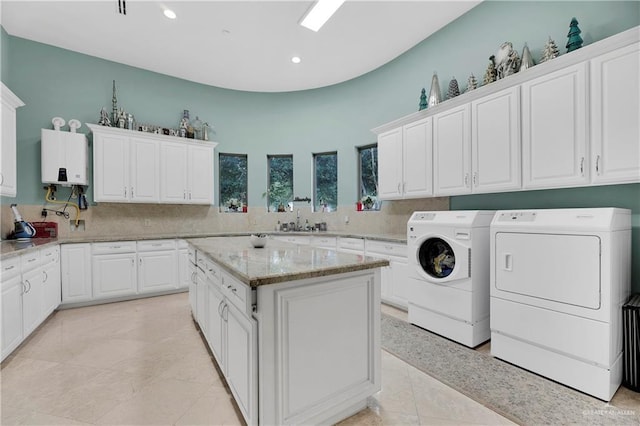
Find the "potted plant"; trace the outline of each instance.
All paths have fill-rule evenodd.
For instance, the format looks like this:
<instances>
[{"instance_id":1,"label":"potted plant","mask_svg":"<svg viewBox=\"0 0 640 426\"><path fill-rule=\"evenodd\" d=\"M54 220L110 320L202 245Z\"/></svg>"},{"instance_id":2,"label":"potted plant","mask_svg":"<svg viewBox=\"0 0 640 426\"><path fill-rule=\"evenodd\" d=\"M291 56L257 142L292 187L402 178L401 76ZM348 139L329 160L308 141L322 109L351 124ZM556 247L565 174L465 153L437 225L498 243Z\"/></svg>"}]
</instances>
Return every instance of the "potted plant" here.
<instances>
[{"instance_id":1,"label":"potted plant","mask_svg":"<svg viewBox=\"0 0 640 426\"><path fill-rule=\"evenodd\" d=\"M376 201L376 196L366 195L361 198L361 202L364 208L364 209L368 210L372 209Z\"/></svg>"},{"instance_id":2,"label":"potted plant","mask_svg":"<svg viewBox=\"0 0 640 426\"><path fill-rule=\"evenodd\" d=\"M228 209L231 211L237 212L239 207L239 203L238 199L234 198L230 198L226 203Z\"/></svg>"}]
</instances>

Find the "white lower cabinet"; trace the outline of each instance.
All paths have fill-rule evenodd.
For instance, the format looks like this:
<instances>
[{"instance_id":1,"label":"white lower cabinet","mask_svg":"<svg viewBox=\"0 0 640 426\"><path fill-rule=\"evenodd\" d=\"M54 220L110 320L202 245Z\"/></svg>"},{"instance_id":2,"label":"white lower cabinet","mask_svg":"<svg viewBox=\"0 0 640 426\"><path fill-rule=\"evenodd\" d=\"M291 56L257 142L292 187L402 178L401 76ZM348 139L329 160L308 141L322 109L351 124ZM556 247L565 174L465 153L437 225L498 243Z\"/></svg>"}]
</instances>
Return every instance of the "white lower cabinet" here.
<instances>
[{"instance_id":1,"label":"white lower cabinet","mask_svg":"<svg viewBox=\"0 0 640 426\"><path fill-rule=\"evenodd\" d=\"M136 249L135 242L115 242L113 243L96 243L92 244L92 279L93 295L94 299L109 298L125 296L136 294L137 286Z\"/></svg>"},{"instance_id":2,"label":"white lower cabinet","mask_svg":"<svg viewBox=\"0 0 640 426\"><path fill-rule=\"evenodd\" d=\"M30 251L20 256L3 260L1 272L2 287L1 302L1 337L2 359L6 358L27 337L59 306L61 289L59 276L60 266L58 254L58 246L52 246L41 249Z\"/></svg>"},{"instance_id":3,"label":"white lower cabinet","mask_svg":"<svg viewBox=\"0 0 640 426\"><path fill-rule=\"evenodd\" d=\"M147 293L171 290L178 288L176 241L172 240L149 240L149 241L137 241L138 265L138 293Z\"/></svg>"},{"instance_id":4,"label":"white lower cabinet","mask_svg":"<svg viewBox=\"0 0 640 426\"><path fill-rule=\"evenodd\" d=\"M62 292L62 303L72 303L89 301L93 299L92 284L91 259L91 243L75 243L73 244L63 244L61 248L61 270Z\"/></svg>"},{"instance_id":5,"label":"white lower cabinet","mask_svg":"<svg viewBox=\"0 0 640 426\"><path fill-rule=\"evenodd\" d=\"M177 287L180 289L188 289L191 278L191 273L189 265L189 255L188 244L183 240L178 240L177 245L178 245L177 258L177 266L178 272Z\"/></svg>"},{"instance_id":6,"label":"white lower cabinet","mask_svg":"<svg viewBox=\"0 0 640 426\"><path fill-rule=\"evenodd\" d=\"M367 239L365 243L366 250L365 251L367 256L377 257L389 260L389 266L381 268L381 297L383 302L387 303L406 310L408 309L408 301L410 300L408 270L407 253L407 247L406 243L389 242Z\"/></svg>"}]
</instances>

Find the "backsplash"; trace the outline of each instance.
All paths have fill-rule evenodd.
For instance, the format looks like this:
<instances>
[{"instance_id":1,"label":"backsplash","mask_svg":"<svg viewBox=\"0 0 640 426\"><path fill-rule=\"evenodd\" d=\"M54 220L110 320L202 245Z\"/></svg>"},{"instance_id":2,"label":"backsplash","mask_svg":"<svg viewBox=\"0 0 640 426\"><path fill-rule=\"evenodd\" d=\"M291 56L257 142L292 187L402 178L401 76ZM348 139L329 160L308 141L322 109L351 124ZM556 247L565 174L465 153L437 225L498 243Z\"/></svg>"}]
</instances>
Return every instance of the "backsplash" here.
<instances>
[{"instance_id":1,"label":"backsplash","mask_svg":"<svg viewBox=\"0 0 640 426\"><path fill-rule=\"evenodd\" d=\"M75 220L75 213L71 208L68 220L50 213L46 219L41 218L42 205L18 205L24 219L30 222L45 221L58 222L58 238L124 237L136 236L147 237L186 236L203 235L221 232L269 232L274 230L277 222L296 222L296 211L283 213L267 213L260 207L250 207L248 213L220 213L217 207L209 206L102 203L80 213L85 227L83 231L73 231L69 222ZM406 234L406 223L413 211L449 210L449 197L384 202L381 211L357 212L353 205L340 206L335 213L311 212L309 206L300 207L300 220L303 225L308 218L309 223L326 222L328 231L338 232L400 234ZM5 240L13 228L13 217L9 205L2 204L1 209L1 238ZM345 224L345 215L350 220Z\"/></svg>"}]
</instances>

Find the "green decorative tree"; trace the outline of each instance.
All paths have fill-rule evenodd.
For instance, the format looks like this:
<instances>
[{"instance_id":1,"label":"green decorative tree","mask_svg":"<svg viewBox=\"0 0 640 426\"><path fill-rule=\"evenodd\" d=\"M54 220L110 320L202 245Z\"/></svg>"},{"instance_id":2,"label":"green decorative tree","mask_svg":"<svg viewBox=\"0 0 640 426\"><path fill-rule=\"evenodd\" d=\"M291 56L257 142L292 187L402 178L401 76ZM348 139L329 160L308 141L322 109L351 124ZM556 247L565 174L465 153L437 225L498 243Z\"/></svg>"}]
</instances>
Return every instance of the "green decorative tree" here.
<instances>
[{"instance_id":1,"label":"green decorative tree","mask_svg":"<svg viewBox=\"0 0 640 426\"><path fill-rule=\"evenodd\" d=\"M459 95L460 94L459 87L457 80L453 77L449 84L448 92L447 94L449 99L453 98Z\"/></svg>"},{"instance_id":2,"label":"green decorative tree","mask_svg":"<svg viewBox=\"0 0 640 426\"><path fill-rule=\"evenodd\" d=\"M490 62L484 76L483 81L483 85L486 85L492 82L495 82L497 78L497 72L495 66L495 56L493 55L489 57Z\"/></svg>"},{"instance_id":3,"label":"green decorative tree","mask_svg":"<svg viewBox=\"0 0 640 426\"><path fill-rule=\"evenodd\" d=\"M422 88L420 97L419 110L422 110L427 108L427 99L426 92L425 88Z\"/></svg>"},{"instance_id":4,"label":"green decorative tree","mask_svg":"<svg viewBox=\"0 0 640 426\"><path fill-rule=\"evenodd\" d=\"M545 62L549 60L553 59L559 56L559 50L554 40L553 40L550 36L548 41L545 45L543 51L543 55L541 61L541 62Z\"/></svg>"},{"instance_id":5,"label":"green decorative tree","mask_svg":"<svg viewBox=\"0 0 640 426\"><path fill-rule=\"evenodd\" d=\"M567 53L582 47L583 41L580 35L581 31L578 26L578 22L575 17L571 19L570 28L568 35L568 41L566 45Z\"/></svg>"},{"instance_id":6,"label":"green decorative tree","mask_svg":"<svg viewBox=\"0 0 640 426\"><path fill-rule=\"evenodd\" d=\"M467 92L468 92L477 88L478 87L478 83L476 78L472 73L468 79L468 85L466 91Z\"/></svg>"}]
</instances>

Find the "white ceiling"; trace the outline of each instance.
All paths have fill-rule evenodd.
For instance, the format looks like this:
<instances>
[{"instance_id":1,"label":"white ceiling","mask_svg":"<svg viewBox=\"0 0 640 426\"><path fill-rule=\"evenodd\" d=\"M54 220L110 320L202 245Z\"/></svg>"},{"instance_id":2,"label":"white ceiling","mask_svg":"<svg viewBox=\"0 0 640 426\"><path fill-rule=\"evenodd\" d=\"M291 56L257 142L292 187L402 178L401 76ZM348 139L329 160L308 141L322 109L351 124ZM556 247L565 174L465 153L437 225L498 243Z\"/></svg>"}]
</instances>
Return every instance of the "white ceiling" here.
<instances>
[{"instance_id":1,"label":"white ceiling","mask_svg":"<svg viewBox=\"0 0 640 426\"><path fill-rule=\"evenodd\" d=\"M126 1L126 15L118 14L118 0L100 1L19 1L1 0L1 25L11 35L208 85L238 90L268 92L294 91L328 86L360 76L392 60L482 1L370 1L348 0L317 33L302 27L298 23L314 2L305 0L273 1ZM175 11L178 19L169 20L162 14L165 6ZM302 58L301 64L293 64L289 59L296 55Z\"/></svg>"}]
</instances>

